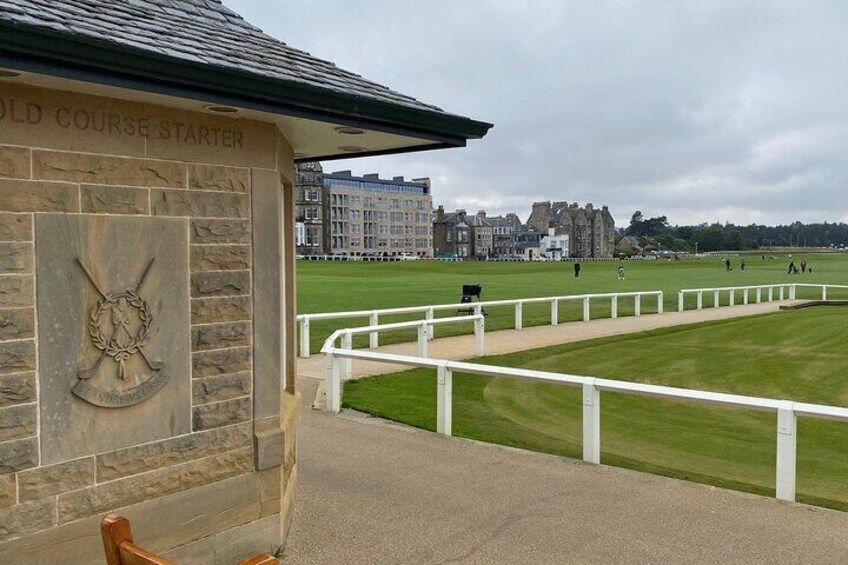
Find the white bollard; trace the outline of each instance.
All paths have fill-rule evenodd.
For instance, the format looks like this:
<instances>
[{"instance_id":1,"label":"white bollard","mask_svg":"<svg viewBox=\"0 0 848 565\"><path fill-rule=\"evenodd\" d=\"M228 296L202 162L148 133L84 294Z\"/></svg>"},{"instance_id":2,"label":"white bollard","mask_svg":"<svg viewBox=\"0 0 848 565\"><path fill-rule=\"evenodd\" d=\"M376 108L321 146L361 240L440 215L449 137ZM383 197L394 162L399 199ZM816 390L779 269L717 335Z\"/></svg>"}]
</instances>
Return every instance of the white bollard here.
<instances>
[{"instance_id":1,"label":"white bollard","mask_svg":"<svg viewBox=\"0 0 848 565\"><path fill-rule=\"evenodd\" d=\"M342 373L341 378L344 380L349 380L352 376L352 360L347 358L342 360ZM342 349L352 350L352 333L347 332L342 335Z\"/></svg>"},{"instance_id":2,"label":"white bollard","mask_svg":"<svg viewBox=\"0 0 848 565\"><path fill-rule=\"evenodd\" d=\"M431 322L434 318L434 312L433 308L428 308L425 313L425 319ZM435 325L428 325L428 340L433 340L435 332Z\"/></svg>"},{"instance_id":3,"label":"white bollard","mask_svg":"<svg viewBox=\"0 0 848 565\"><path fill-rule=\"evenodd\" d=\"M475 338L476 356L485 356L485 318L481 316L475 322L474 328Z\"/></svg>"},{"instance_id":4,"label":"white bollard","mask_svg":"<svg viewBox=\"0 0 848 565\"><path fill-rule=\"evenodd\" d=\"M641 295L637 293L634 297L634 316L641 316Z\"/></svg>"},{"instance_id":5,"label":"white bollard","mask_svg":"<svg viewBox=\"0 0 848 565\"><path fill-rule=\"evenodd\" d=\"M340 363L341 360L335 356L331 349L326 356L325 384L326 400L325 411L336 413L340 412L341 402L341 383L340 374L341 370Z\"/></svg>"},{"instance_id":6,"label":"white bollard","mask_svg":"<svg viewBox=\"0 0 848 565\"><path fill-rule=\"evenodd\" d=\"M558 313L559 301L556 299L552 299L550 309L551 307L551 325L554 326L558 325Z\"/></svg>"},{"instance_id":7,"label":"white bollard","mask_svg":"<svg viewBox=\"0 0 848 565\"><path fill-rule=\"evenodd\" d=\"M428 358L428 331L426 322L420 324L417 329L417 352L419 357Z\"/></svg>"},{"instance_id":8,"label":"white bollard","mask_svg":"<svg viewBox=\"0 0 848 565\"><path fill-rule=\"evenodd\" d=\"M699 310L703 309L703 292L698 290L696 299L697 297L696 309Z\"/></svg>"},{"instance_id":9,"label":"white bollard","mask_svg":"<svg viewBox=\"0 0 848 565\"><path fill-rule=\"evenodd\" d=\"M611 297L611 318L616 319L618 316L618 296L619 295L615 294Z\"/></svg>"},{"instance_id":10,"label":"white bollard","mask_svg":"<svg viewBox=\"0 0 848 565\"><path fill-rule=\"evenodd\" d=\"M590 319L590 301L589 297L584 297L583 300L583 321L589 321Z\"/></svg>"},{"instance_id":11,"label":"white bollard","mask_svg":"<svg viewBox=\"0 0 848 565\"><path fill-rule=\"evenodd\" d=\"M437 433L449 436L452 436L452 371L447 366L447 360L437 367Z\"/></svg>"},{"instance_id":12,"label":"white bollard","mask_svg":"<svg viewBox=\"0 0 848 565\"><path fill-rule=\"evenodd\" d=\"M310 319L306 317L300 320L300 358L310 358Z\"/></svg>"},{"instance_id":13,"label":"white bollard","mask_svg":"<svg viewBox=\"0 0 848 565\"><path fill-rule=\"evenodd\" d=\"M794 410L794 403L790 401L783 401L778 411L777 424L777 461L776 484L776 497L781 500L794 501L796 492L796 455L797 433L797 416Z\"/></svg>"},{"instance_id":14,"label":"white bollard","mask_svg":"<svg viewBox=\"0 0 848 565\"><path fill-rule=\"evenodd\" d=\"M523 312L523 303L519 301L515 305L515 329L519 330L523 329L523 322L522 318Z\"/></svg>"},{"instance_id":15,"label":"white bollard","mask_svg":"<svg viewBox=\"0 0 848 565\"><path fill-rule=\"evenodd\" d=\"M582 391L583 459L587 463L600 464L600 392L594 384L595 379L591 379L582 385Z\"/></svg>"},{"instance_id":16,"label":"white bollard","mask_svg":"<svg viewBox=\"0 0 848 565\"><path fill-rule=\"evenodd\" d=\"M379 344L379 332L370 332L369 339L369 348L374 349L378 348ZM369 325L374 326L379 325L379 316L376 311L372 311L369 318Z\"/></svg>"}]
</instances>

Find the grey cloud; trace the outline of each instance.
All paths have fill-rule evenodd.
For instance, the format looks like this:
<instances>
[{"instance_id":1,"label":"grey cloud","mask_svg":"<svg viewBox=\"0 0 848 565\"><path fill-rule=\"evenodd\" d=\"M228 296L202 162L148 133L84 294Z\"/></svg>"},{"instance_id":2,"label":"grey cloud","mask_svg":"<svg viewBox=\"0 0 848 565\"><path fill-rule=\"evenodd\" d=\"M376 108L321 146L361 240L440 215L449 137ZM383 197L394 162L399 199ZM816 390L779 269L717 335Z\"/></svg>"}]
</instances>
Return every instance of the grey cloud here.
<instances>
[{"instance_id":1,"label":"grey cloud","mask_svg":"<svg viewBox=\"0 0 848 565\"><path fill-rule=\"evenodd\" d=\"M387 0L224 0L229 5L274 36L392 88L455 112L495 123L489 136L462 149L336 162L328 167L388 175L431 176L435 200L447 207L486 208L489 213L515 211L526 217L533 199L575 200L609 204L620 225L638 208L647 214L667 214L673 223L708 221L773 222L848 220L848 161L843 157L848 137L848 75L844 72L848 58L848 4L841 2L736 1L710 2L430 0L426 2Z\"/></svg>"}]
</instances>

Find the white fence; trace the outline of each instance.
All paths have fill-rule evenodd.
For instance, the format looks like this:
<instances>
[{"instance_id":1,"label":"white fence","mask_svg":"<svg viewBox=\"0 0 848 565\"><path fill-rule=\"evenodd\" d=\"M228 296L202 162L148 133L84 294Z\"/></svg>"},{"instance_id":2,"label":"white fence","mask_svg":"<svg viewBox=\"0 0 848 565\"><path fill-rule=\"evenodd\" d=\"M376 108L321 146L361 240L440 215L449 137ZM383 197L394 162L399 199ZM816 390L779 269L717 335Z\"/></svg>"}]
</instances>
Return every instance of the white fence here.
<instances>
[{"instance_id":1,"label":"white fence","mask_svg":"<svg viewBox=\"0 0 848 565\"><path fill-rule=\"evenodd\" d=\"M343 349L349 350L353 348L353 335L367 333L372 334L400 329L417 328L418 332L417 341L417 353L419 357L428 358L428 343L431 338L433 326L438 325L474 322L475 352L477 356L485 356L485 317L481 315L444 318L433 320L422 320L361 327L357 328L347 328L337 330L326 339L321 349L323 354L335 348L337 340L341 337ZM342 373L344 378L349 379L352 375L350 360L345 363Z\"/></svg>"},{"instance_id":2,"label":"white fence","mask_svg":"<svg viewBox=\"0 0 848 565\"><path fill-rule=\"evenodd\" d=\"M314 313L298 315L299 329L300 357L307 359L310 355L310 326L312 320L321 320L363 318L369 318L369 326L378 326L380 315L389 315L423 313L425 317L423 321L434 320L435 312L449 310L472 310L475 315L482 315L484 308L489 307L514 305L515 310L514 328L518 330L523 329L523 308L525 304L550 303L550 325L558 325L559 303L569 301L583 301L583 321L590 321L590 301L594 299L610 299L611 318L618 318L618 299L632 297L634 302L634 316L640 316L642 297L656 296L657 313L663 313L663 291L641 291L635 292L590 294L485 301L479 302L432 305L358 311ZM369 348L377 348L380 344L377 330L369 332ZM432 339L434 335L430 330L428 338Z\"/></svg>"},{"instance_id":3,"label":"white fence","mask_svg":"<svg viewBox=\"0 0 848 565\"><path fill-rule=\"evenodd\" d=\"M775 300L796 300L797 287L821 288L821 300L827 300L828 288L839 289L848 289L847 285L792 283L779 284L742 286L692 289L681 289L678 293L678 311L685 311L685 295L690 294L696 295L696 309L702 309L704 302L704 294L712 294L713 300L712 308L720 308L721 294L726 292L730 306L735 306L737 292L741 293L741 304L748 305L752 299L758 304L764 300L768 302ZM753 298L750 292L754 293Z\"/></svg>"},{"instance_id":4,"label":"white fence","mask_svg":"<svg viewBox=\"0 0 848 565\"><path fill-rule=\"evenodd\" d=\"M327 411L339 412L341 408L343 362L356 359L400 365L435 369L437 373L437 434L452 435L452 376L454 372L550 383L582 388L582 438L584 462L600 464L601 415L600 404L602 391L606 391L773 412L777 413L776 440L777 446L776 477L776 495L778 499L794 501L796 492L796 470L797 418L803 416L848 422L848 408L829 406L720 393L605 379L460 362L329 347L326 351L328 366L326 381Z\"/></svg>"}]
</instances>

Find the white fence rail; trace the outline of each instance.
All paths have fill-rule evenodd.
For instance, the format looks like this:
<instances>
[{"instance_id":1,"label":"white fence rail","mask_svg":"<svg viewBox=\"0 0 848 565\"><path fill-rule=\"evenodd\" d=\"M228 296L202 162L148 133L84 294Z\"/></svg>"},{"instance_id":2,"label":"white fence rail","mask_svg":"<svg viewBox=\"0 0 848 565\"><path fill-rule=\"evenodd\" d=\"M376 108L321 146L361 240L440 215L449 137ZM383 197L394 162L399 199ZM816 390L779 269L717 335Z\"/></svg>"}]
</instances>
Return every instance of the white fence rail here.
<instances>
[{"instance_id":1,"label":"white fence rail","mask_svg":"<svg viewBox=\"0 0 848 565\"><path fill-rule=\"evenodd\" d=\"M452 435L452 376L454 372L551 383L582 388L582 437L584 462L600 464L601 414L600 408L601 392L606 391L773 412L777 414L776 439L777 450L776 467L776 498L794 502L796 493L797 417L802 416L848 422L848 408L804 403L630 382L453 361L329 347L326 351L328 367L326 379L327 411L338 413L341 408L342 386L342 363L354 360L363 360L415 367L431 368L437 371L437 434Z\"/></svg>"},{"instance_id":2,"label":"white fence rail","mask_svg":"<svg viewBox=\"0 0 848 565\"><path fill-rule=\"evenodd\" d=\"M696 309L701 310L704 306L704 294L713 295L712 308L720 308L721 297L723 293L727 294L729 306L735 306L738 292L741 296L741 304L748 305L752 299L756 304L765 301L770 302L776 300L796 300L797 287L821 288L821 300L827 300L828 288L839 289L848 289L847 285L795 283L786 283L782 284L758 285L726 287L687 289L681 289L678 293L678 311L685 311L685 296L694 294L696 298Z\"/></svg>"},{"instance_id":3,"label":"white fence rail","mask_svg":"<svg viewBox=\"0 0 848 565\"><path fill-rule=\"evenodd\" d=\"M433 326L438 325L474 322L475 352L477 356L485 356L485 317L481 315L466 316L414 321L341 329L337 330L326 339L321 349L324 353L334 349L339 338L342 340L342 349L349 350L353 348L353 335L368 333L372 334L387 331L412 328L417 328L418 332L417 341L417 356L424 358L428 357L428 345ZM353 372L349 360L343 365L342 374L345 380L351 378Z\"/></svg>"},{"instance_id":4,"label":"white fence rail","mask_svg":"<svg viewBox=\"0 0 848 565\"><path fill-rule=\"evenodd\" d=\"M583 308L583 321L590 321L590 300L610 299L611 318L617 318L619 299L632 297L634 302L634 316L641 316L642 297L656 296L657 313L663 313L663 291L641 291L634 292L589 294L517 299L495 300L476 302L419 306L356 311L302 314L298 316L299 330L300 357L307 359L310 355L310 326L312 320L368 318L370 326L378 326L380 315L412 314L423 313L425 317L422 321L433 320L436 312L448 310L472 310L475 316L483 315L483 308L489 307L514 305L515 310L514 328L518 330L523 329L523 308L525 304L550 303L550 325L558 325L559 303L569 301L581 301ZM379 347L378 331L371 331L369 339L369 348ZM434 333L430 330L428 338L433 339Z\"/></svg>"}]
</instances>

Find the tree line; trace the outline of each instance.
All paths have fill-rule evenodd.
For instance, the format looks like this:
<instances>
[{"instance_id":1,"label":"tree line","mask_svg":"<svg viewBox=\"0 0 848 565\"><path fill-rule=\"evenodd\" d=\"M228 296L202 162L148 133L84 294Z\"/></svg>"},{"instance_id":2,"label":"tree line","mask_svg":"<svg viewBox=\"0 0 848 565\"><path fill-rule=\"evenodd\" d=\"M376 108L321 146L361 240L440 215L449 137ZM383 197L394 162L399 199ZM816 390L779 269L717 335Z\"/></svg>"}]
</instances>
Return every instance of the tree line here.
<instances>
[{"instance_id":1,"label":"tree line","mask_svg":"<svg viewBox=\"0 0 848 565\"><path fill-rule=\"evenodd\" d=\"M665 250L683 252L701 252L731 250L764 249L771 247L848 247L848 223L820 223L804 224L797 221L788 225L769 226L753 224L745 226L738 226L731 223L704 223L692 226L670 226L665 215L645 219L640 211L636 211L631 218L630 224L619 235L618 243L621 249L621 239L625 236L635 236L643 250Z\"/></svg>"}]
</instances>

